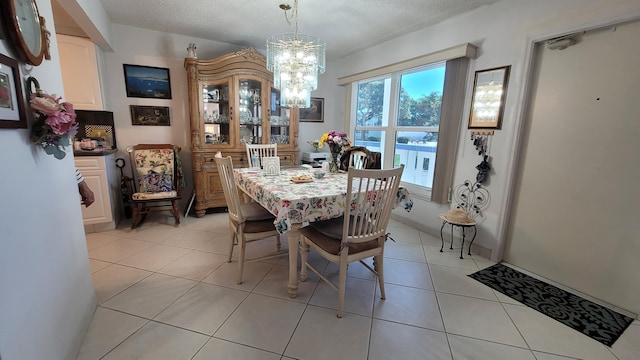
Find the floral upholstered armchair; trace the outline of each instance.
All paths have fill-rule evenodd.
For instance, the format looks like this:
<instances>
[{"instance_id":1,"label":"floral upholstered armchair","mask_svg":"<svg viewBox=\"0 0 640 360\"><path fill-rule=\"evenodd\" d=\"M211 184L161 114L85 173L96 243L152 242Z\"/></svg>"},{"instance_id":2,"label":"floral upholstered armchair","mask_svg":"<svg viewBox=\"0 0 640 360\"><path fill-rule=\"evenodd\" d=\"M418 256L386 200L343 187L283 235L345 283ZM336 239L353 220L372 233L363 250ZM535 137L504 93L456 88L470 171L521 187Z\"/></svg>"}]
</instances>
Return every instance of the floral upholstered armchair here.
<instances>
[{"instance_id":1,"label":"floral upholstered armchair","mask_svg":"<svg viewBox=\"0 0 640 360\"><path fill-rule=\"evenodd\" d=\"M139 144L128 148L132 170L132 177L126 179L128 192L131 196L129 201L132 209L132 229L136 228L148 213L155 211L168 211L173 215L176 225L180 224L180 215L176 201L181 199L180 191L184 185L179 153L180 147L169 144Z\"/></svg>"}]
</instances>

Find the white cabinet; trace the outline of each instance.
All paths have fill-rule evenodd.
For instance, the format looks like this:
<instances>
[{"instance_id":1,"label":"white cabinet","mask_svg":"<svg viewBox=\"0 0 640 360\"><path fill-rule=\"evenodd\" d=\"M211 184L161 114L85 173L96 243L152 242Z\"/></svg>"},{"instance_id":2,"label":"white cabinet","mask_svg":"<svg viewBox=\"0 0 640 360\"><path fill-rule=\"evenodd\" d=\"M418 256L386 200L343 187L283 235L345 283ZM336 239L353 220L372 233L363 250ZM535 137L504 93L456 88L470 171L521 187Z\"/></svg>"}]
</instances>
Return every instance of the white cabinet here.
<instances>
[{"instance_id":1,"label":"white cabinet","mask_svg":"<svg viewBox=\"0 0 640 360\"><path fill-rule=\"evenodd\" d=\"M83 221L86 232L97 232L115 229L120 218L119 183L115 168L114 154L104 156L83 156L75 158L75 163L85 179L85 181L94 194L95 198L95 202L89 207L82 206Z\"/></svg>"},{"instance_id":2,"label":"white cabinet","mask_svg":"<svg viewBox=\"0 0 640 360\"><path fill-rule=\"evenodd\" d=\"M63 82L65 94L65 100L73 104L76 109L89 110L104 110L103 105L100 78L96 53L98 48L90 39L59 34L57 38Z\"/></svg>"}]
</instances>

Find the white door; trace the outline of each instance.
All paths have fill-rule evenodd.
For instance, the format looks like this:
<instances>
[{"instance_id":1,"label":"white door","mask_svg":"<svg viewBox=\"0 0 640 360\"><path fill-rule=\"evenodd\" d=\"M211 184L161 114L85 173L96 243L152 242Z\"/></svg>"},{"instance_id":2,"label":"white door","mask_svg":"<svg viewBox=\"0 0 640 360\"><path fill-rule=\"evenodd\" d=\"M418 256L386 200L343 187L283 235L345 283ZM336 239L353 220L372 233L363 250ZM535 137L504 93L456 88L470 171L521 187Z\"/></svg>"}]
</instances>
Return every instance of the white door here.
<instances>
[{"instance_id":1,"label":"white door","mask_svg":"<svg viewBox=\"0 0 640 360\"><path fill-rule=\"evenodd\" d=\"M577 44L563 50L549 50L542 43L537 50L537 70L532 91L533 98L526 132L505 251L505 260L519 267L634 313L640 313L640 40L640 22L583 34Z\"/></svg>"}]
</instances>

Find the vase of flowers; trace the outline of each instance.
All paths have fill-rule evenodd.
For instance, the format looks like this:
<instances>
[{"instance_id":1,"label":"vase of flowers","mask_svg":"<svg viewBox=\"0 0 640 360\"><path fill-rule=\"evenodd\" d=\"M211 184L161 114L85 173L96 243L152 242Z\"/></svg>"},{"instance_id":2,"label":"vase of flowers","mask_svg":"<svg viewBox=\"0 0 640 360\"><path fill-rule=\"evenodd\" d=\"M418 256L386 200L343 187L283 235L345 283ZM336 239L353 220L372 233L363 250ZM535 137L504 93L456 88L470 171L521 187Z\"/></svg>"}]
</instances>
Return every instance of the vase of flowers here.
<instances>
[{"instance_id":1,"label":"vase of flowers","mask_svg":"<svg viewBox=\"0 0 640 360\"><path fill-rule=\"evenodd\" d=\"M37 89L30 99L30 105L33 110L36 119L32 127L31 134L31 140L36 144L42 147L48 155L52 155L57 159L63 159L66 154L64 147L70 145L72 139L77 132L78 125L76 121L76 114L72 104L67 102L62 102L61 98Z\"/></svg>"},{"instance_id":2,"label":"vase of flowers","mask_svg":"<svg viewBox=\"0 0 640 360\"><path fill-rule=\"evenodd\" d=\"M350 141L347 136L346 133L337 131L329 131L322 136L319 142L319 147L321 147L326 143L329 147L331 155L331 160L329 164L329 171L333 173L338 172L338 158L343 149L351 146Z\"/></svg>"}]
</instances>

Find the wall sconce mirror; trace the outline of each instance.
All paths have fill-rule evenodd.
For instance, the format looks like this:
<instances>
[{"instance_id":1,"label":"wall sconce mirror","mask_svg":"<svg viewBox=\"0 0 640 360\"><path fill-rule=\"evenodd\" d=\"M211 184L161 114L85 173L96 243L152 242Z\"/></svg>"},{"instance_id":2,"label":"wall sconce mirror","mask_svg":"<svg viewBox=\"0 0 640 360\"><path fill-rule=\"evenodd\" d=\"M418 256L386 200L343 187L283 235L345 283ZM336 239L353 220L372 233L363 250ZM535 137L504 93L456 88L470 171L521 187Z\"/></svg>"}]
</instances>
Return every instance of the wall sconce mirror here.
<instances>
[{"instance_id":1,"label":"wall sconce mirror","mask_svg":"<svg viewBox=\"0 0 640 360\"><path fill-rule=\"evenodd\" d=\"M468 129L501 129L505 101L510 70L510 65L498 68L476 71L475 76L470 115Z\"/></svg>"}]
</instances>

